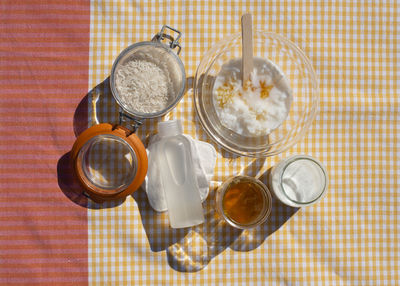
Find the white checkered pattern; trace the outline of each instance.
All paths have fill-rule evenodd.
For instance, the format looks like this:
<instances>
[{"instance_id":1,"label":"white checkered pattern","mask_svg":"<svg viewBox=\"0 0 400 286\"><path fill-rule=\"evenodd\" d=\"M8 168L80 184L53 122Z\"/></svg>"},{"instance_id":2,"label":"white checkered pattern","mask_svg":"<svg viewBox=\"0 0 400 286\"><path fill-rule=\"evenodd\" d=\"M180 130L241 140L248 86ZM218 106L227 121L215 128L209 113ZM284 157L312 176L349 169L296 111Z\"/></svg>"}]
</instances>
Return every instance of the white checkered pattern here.
<instances>
[{"instance_id":1,"label":"white checkered pattern","mask_svg":"<svg viewBox=\"0 0 400 286\"><path fill-rule=\"evenodd\" d=\"M310 59L319 78L321 105L314 123L305 138L293 148L272 158L262 159L236 158L217 147L219 154L212 184L212 189L228 176L241 172L253 176L260 175L279 160L295 153L304 153L316 157L326 165L331 180L327 196L317 205L297 211L274 202L271 218L265 225L254 230L239 233L220 224L214 229L212 218L188 235L185 230L175 231L169 229L167 215L153 213L143 192L139 191L116 208L88 209L89 231L89 280L91 284L175 284L316 285L399 285L399 174L398 162L399 106L399 6L396 2L382 1L371 3L344 1L324 2L296 1L157 1L91 1L91 30L89 80L89 88L93 90L90 101L99 100L90 108L93 124L96 116L99 121L115 122L117 113L106 81L113 61L122 49L133 43L151 39L164 23L183 31L181 57L185 65L187 76L193 77L203 54L217 41L239 30L240 17L245 11L253 14L253 28L279 33L298 45ZM190 238L195 241L193 251L204 248L200 236L206 241L210 255L203 258L204 269L191 273L180 273L171 247L183 247ZM191 90L177 107L168 117L182 119L185 133L203 140L209 140L194 115ZM147 120L137 133L143 139L154 131L157 120ZM212 200L204 204L207 211L213 211ZM210 251L213 241L217 248Z\"/></svg>"}]
</instances>

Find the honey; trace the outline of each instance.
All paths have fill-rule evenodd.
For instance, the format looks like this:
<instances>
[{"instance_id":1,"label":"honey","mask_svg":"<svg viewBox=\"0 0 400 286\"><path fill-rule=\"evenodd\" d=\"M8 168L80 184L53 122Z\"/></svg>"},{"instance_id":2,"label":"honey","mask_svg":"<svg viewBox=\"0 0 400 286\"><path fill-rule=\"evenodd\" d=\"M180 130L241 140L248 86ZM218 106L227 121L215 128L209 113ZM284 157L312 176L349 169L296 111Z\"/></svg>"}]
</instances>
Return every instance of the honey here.
<instances>
[{"instance_id":1,"label":"honey","mask_svg":"<svg viewBox=\"0 0 400 286\"><path fill-rule=\"evenodd\" d=\"M240 182L232 182L228 187L223 196L222 205L223 211L226 217L227 217L236 223L243 225L248 225L257 222L263 214L267 205L269 204L268 199L264 194L262 187L252 182L244 181Z\"/></svg>"}]
</instances>

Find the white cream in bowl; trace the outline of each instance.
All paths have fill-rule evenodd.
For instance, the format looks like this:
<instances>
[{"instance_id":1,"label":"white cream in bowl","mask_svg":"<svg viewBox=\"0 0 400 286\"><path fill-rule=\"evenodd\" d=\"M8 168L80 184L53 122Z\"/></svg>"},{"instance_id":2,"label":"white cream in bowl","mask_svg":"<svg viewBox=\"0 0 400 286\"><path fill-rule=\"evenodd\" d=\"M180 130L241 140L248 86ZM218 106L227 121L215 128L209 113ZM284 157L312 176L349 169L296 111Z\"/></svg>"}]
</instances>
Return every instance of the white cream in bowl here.
<instances>
[{"instance_id":1,"label":"white cream in bowl","mask_svg":"<svg viewBox=\"0 0 400 286\"><path fill-rule=\"evenodd\" d=\"M267 60L259 58L253 58L254 69L251 75L251 79L242 88L241 69L241 58L231 60L223 65L215 81L213 88L213 102L217 115L223 126L243 136L262 136L270 133L281 125L288 115L292 100L292 92L288 80L280 70L271 62Z\"/></svg>"}]
</instances>

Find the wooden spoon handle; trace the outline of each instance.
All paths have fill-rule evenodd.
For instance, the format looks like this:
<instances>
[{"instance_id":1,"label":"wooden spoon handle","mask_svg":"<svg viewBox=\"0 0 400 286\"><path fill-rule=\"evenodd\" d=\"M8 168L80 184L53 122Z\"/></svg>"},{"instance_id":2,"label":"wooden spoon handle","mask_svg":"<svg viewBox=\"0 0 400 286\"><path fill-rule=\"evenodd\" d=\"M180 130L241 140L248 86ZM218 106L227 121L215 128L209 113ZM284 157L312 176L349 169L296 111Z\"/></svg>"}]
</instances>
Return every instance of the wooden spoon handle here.
<instances>
[{"instance_id":1,"label":"wooden spoon handle","mask_svg":"<svg viewBox=\"0 0 400 286\"><path fill-rule=\"evenodd\" d=\"M242 86L245 86L246 82L250 79L250 75L253 70L253 54L252 31L252 14L247 13L242 16L241 20L242 34Z\"/></svg>"}]
</instances>

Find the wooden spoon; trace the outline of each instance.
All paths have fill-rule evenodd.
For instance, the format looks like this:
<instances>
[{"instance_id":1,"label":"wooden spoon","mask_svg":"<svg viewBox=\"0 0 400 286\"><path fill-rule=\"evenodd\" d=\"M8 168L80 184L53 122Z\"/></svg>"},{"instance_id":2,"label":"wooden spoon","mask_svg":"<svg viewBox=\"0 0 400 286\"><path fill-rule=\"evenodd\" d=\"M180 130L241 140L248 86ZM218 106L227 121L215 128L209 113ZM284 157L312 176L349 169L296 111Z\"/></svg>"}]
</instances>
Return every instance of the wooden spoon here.
<instances>
[{"instance_id":1,"label":"wooden spoon","mask_svg":"<svg viewBox=\"0 0 400 286\"><path fill-rule=\"evenodd\" d=\"M250 75L253 70L253 54L252 31L252 15L249 13L245 13L247 14L242 15L241 19L242 37L242 85L244 88L246 84L250 79Z\"/></svg>"}]
</instances>

